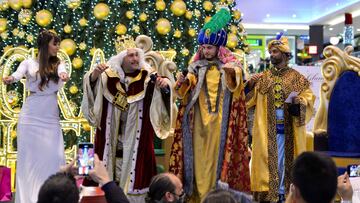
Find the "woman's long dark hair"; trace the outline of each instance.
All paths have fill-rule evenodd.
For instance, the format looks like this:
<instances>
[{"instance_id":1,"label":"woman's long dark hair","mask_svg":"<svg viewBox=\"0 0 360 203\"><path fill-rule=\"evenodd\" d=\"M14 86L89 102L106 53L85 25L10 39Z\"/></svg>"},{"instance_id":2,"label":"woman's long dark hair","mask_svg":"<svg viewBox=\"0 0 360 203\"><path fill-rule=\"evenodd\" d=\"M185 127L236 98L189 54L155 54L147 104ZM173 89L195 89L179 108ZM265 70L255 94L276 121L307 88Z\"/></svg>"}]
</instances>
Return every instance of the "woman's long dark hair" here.
<instances>
[{"instance_id":1,"label":"woman's long dark hair","mask_svg":"<svg viewBox=\"0 0 360 203\"><path fill-rule=\"evenodd\" d=\"M41 31L37 39L37 43L39 55L39 71L38 71L41 80L39 85L39 89L42 91L45 85L49 85L48 84L50 80L55 81L53 82L58 83L59 79L58 72L57 74L58 68L59 63L60 65L60 59L56 56L51 56L50 57L48 48L51 40L54 39L54 43L58 43L60 42L60 38L55 34L49 31L45 30Z\"/></svg>"}]
</instances>

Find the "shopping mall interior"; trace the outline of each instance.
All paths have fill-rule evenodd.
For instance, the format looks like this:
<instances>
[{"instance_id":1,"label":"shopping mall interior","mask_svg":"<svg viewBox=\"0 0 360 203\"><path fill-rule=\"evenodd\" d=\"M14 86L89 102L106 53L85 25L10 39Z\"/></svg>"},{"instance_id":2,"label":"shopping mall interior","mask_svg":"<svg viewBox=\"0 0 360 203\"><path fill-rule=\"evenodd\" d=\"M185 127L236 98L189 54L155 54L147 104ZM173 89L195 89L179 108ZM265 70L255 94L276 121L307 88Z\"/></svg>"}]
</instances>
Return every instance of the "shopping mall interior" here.
<instances>
[{"instance_id":1,"label":"shopping mall interior","mask_svg":"<svg viewBox=\"0 0 360 203\"><path fill-rule=\"evenodd\" d=\"M322 51L328 45L335 45L342 49L344 48L344 35L345 27L349 27L353 29L354 39L352 43L354 47L354 55L358 54L360 42L360 1L356 0L308 0L300 1L290 0L286 1L280 0L257 0L255 5L254 1L242 1L238 0L237 6L241 11L243 15L243 24L248 36L249 42L252 48L252 52L249 56L249 62L256 66L260 59L269 57L266 51L266 42L275 37L276 33L284 32L289 38L289 42L294 56L291 63L301 65L316 65L323 58ZM349 24L345 25L345 19L346 13L350 14L347 19Z\"/></svg>"}]
</instances>

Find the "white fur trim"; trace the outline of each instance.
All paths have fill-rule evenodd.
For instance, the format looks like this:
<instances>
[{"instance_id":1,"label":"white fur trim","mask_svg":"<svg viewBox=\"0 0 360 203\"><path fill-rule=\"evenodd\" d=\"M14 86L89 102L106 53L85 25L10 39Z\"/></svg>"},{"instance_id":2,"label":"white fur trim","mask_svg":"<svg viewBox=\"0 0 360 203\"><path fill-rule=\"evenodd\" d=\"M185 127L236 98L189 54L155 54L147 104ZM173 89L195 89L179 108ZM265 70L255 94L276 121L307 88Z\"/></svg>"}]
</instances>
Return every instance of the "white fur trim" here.
<instances>
[{"instance_id":1,"label":"white fur trim","mask_svg":"<svg viewBox=\"0 0 360 203\"><path fill-rule=\"evenodd\" d=\"M142 126L143 112L143 100L142 100L138 102L138 108L137 121L138 123L134 126L137 126L136 135L135 134L136 138L134 145L133 152L132 151L131 167L129 177L130 175L130 181L128 189L128 193L131 194L142 194L147 192L149 188L145 188L140 190L134 189L135 178L136 178L135 170L137 158L138 148L139 143L141 138L140 138Z\"/></svg>"},{"instance_id":2,"label":"white fur trim","mask_svg":"<svg viewBox=\"0 0 360 203\"><path fill-rule=\"evenodd\" d=\"M124 82L125 75L121 65L123 62L124 57L127 55L127 50L123 50L118 54L110 58L107 63L113 70L117 71L120 77L121 82ZM133 48L138 52L140 60L139 61L139 65L138 69L144 68L146 70L150 72L151 72L152 69L148 63L146 63L145 58L145 54L143 50L139 48Z\"/></svg>"}]
</instances>

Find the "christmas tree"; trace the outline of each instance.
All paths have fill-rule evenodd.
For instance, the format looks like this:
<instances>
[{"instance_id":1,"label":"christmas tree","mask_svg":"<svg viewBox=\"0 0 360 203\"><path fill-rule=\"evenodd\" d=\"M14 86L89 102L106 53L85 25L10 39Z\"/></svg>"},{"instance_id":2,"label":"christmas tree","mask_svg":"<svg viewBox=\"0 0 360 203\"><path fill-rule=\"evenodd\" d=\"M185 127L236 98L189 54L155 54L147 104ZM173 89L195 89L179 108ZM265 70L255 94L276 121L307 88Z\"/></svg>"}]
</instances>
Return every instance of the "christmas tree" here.
<instances>
[{"instance_id":1,"label":"christmas tree","mask_svg":"<svg viewBox=\"0 0 360 203\"><path fill-rule=\"evenodd\" d=\"M248 47L245 41L244 30L241 24L241 12L233 9L235 5L234 0L205 1L199 0L150 0L47 0L0 0L0 54L2 55L10 48L19 46L28 48L35 47L37 34L43 29L48 29L57 33L62 39L60 46L69 56L72 62L71 80L65 85L65 92L75 114L79 115L82 93L82 82L83 76L89 69L94 51L99 48L104 51L106 59L116 54L114 41L117 37L127 34L135 37L141 34L149 35L154 42L154 50L175 50L177 54L174 60L179 69L186 68L189 61L197 48L197 34L202 27L220 7L226 7L230 9L232 16L232 20L228 27L228 40L227 47L236 52L248 51ZM67 139L66 146L71 146L76 143L76 135L70 131L66 135L75 139ZM20 91L16 84L7 88L13 91L12 95L16 98L16 91ZM80 141L89 140L88 133L84 132ZM12 106L17 109L22 102L20 94L18 103Z\"/></svg>"}]
</instances>

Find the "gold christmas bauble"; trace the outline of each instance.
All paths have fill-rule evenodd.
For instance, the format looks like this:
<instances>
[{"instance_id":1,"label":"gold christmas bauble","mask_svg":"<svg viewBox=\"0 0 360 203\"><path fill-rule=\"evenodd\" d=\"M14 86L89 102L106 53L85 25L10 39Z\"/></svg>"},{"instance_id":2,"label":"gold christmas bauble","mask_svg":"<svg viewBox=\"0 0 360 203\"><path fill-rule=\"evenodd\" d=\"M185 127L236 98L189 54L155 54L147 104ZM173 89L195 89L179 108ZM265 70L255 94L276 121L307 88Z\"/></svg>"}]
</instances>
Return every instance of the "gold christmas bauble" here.
<instances>
[{"instance_id":1,"label":"gold christmas bauble","mask_svg":"<svg viewBox=\"0 0 360 203\"><path fill-rule=\"evenodd\" d=\"M71 26L67 24L67 25L64 26L64 32L68 34L72 32L72 27Z\"/></svg>"},{"instance_id":2,"label":"gold christmas bauble","mask_svg":"<svg viewBox=\"0 0 360 203\"><path fill-rule=\"evenodd\" d=\"M196 34L196 30L192 28L191 27L188 31L189 36L194 37Z\"/></svg>"},{"instance_id":3,"label":"gold christmas bauble","mask_svg":"<svg viewBox=\"0 0 360 203\"><path fill-rule=\"evenodd\" d=\"M157 0L155 4L156 10L160 11L164 11L166 7L166 3L162 0Z\"/></svg>"},{"instance_id":4,"label":"gold christmas bauble","mask_svg":"<svg viewBox=\"0 0 360 203\"><path fill-rule=\"evenodd\" d=\"M31 20L32 16L32 11L28 9L23 9L19 12L18 17L19 22L23 25L27 25Z\"/></svg>"},{"instance_id":5,"label":"gold christmas bauble","mask_svg":"<svg viewBox=\"0 0 360 203\"><path fill-rule=\"evenodd\" d=\"M207 16L207 18L206 16L204 22L206 23L210 21L212 17L211 16Z\"/></svg>"},{"instance_id":6,"label":"gold christmas bauble","mask_svg":"<svg viewBox=\"0 0 360 203\"><path fill-rule=\"evenodd\" d=\"M145 22L147 19L147 14L145 13L141 13L139 17L139 19L141 22Z\"/></svg>"},{"instance_id":7,"label":"gold christmas bauble","mask_svg":"<svg viewBox=\"0 0 360 203\"><path fill-rule=\"evenodd\" d=\"M180 38L182 34L180 30L175 30L174 35L175 38Z\"/></svg>"},{"instance_id":8,"label":"gold christmas bauble","mask_svg":"<svg viewBox=\"0 0 360 203\"><path fill-rule=\"evenodd\" d=\"M69 105L70 109L73 113L74 115L76 112L76 111L78 108L77 104L73 101L71 101L73 100L69 101Z\"/></svg>"},{"instance_id":9,"label":"gold christmas bauble","mask_svg":"<svg viewBox=\"0 0 360 203\"><path fill-rule=\"evenodd\" d=\"M191 19L193 15L193 13L192 12L187 10L185 14L186 19L191 20Z\"/></svg>"},{"instance_id":10,"label":"gold christmas bauble","mask_svg":"<svg viewBox=\"0 0 360 203\"><path fill-rule=\"evenodd\" d=\"M203 8L207 11L211 11L213 9L213 5L212 2L208 1L204 1L203 6Z\"/></svg>"},{"instance_id":11,"label":"gold christmas bauble","mask_svg":"<svg viewBox=\"0 0 360 203\"><path fill-rule=\"evenodd\" d=\"M175 0L171 5L170 9L174 15L179 16L181 16L185 14L186 10L186 5L184 1L182 0Z\"/></svg>"},{"instance_id":12,"label":"gold christmas bauble","mask_svg":"<svg viewBox=\"0 0 360 203\"><path fill-rule=\"evenodd\" d=\"M134 12L132 11L126 11L126 13L125 14L128 19L132 19L134 16Z\"/></svg>"},{"instance_id":13,"label":"gold christmas bauble","mask_svg":"<svg viewBox=\"0 0 360 203\"><path fill-rule=\"evenodd\" d=\"M12 34L15 36L17 36L19 33L20 32L18 28L16 28L12 30Z\"/></svg>"},{"instance_id":14,"label":"gold christmas bauble","mask_svg":"<svg viewBox=\"0 0 360 203\"><path fill-rule=\"evenodd\" d=\"M97 49L98 48L94 47L90 49L90 55L93 56L95 52Z\"/></svg>"},{"instance_id":15,"label":"gold christmas bauble","mask_svg":"<svg viewBox=\"0 0 360 203\"><path fill-rule=\"evenodd\" d=\"M68 8L73 9L74 9L78 8L81 4L81 0L66 0L66 5L67 3Z\"/></svg>"},{"instance_id":16,"label":"gold christmas bauble","mask_svg":"<svg viewBox=\"0 0 360 203\"><path fill-rule=\"evenodd\" d=\"M82 125L85 132L86 130L88 133L91 129L91 127L88 122L83 122Z\"/></svg>"},{"instance_id":17,"label":"gold christmas bauble","mask_svg":"<svg viewBox=\"0 0 360 203\"><path fill-rule=\"evenodd\" d=\"M236 34L238 29L237 26L233 25L231 25L230 28L231 33L232 33Z\"/></svg>"},{"instance_id":18,"label":"gold christmas bauble","mask_svg":"<svg viewBox=\"0 0 360 203\"><path fill-rule=\"evenodd\" d=\"M7 100L7 102L12 106L16 106L14 105L18 104L19 98L19 96L17 92L13 90L9 91L8 91L6 96Z\"/></svg>"},{"instance_id":19,"label":"gold christmas bauble","mask_svg":"<svg viewBox=\"0 0 360 203\"><path fill-rule=\"evenodd\" d=\"M189 54L189 50L187 48L183 48L181 51L182 55L184 56L188 56Z\"/></svg>"},{"instance_id":20,"label":"gold christmas bauble","mask_svg":"<svg viewBox=\"0 0 360 203\"><path fill-rule=\"evenodd\" d=\"M201 12L197 9L194 10L194 14L196 17L200 17L201 16Z\"/></svg>"},{"instance_id":21,"label":"gold christmas bauble","mask_svg":"<svg viewBox=\"0 0 360 203\"><path fill-rule=\"evenodd\" d=\"M127 30L126 26L120 23L116 26L115 30L116 34L121 35L125 34L127 31Z\"/></svg>"},{"instance_id":22,"label":"gold christmas bauble","mask_svg":"<svg viewBox=\"0 0 360 203\"><path fill-rule=\"evenodd\" d=\"M8 37L8 32L2 32L0 35L3 40L6 40Z\"/></svg>"},{"instance_id":23,"label":"gold christmas bauble","mask_svg":"<svg viewBox=\"0 0 360 203\"><path fill-rule=\"evenodd\" d=\"M228 34L228 37L226 46L229 48L235 48L238 44L238 39L236 35L232 33Z\"/></svg>"},{"instance_id":24,"label":"gold christmas bauble","mask_svg":"<svg viewBox=\"0 0 360 203\"><path fill-rule=\"evenodd\" d=\"M87 26L88 21L87 21L84 17L80 19L79 22L80 26L84 27Z\"/></svg>"},{"instance_id":25,"label":"gold christmas bauble","mask_svg":"<svg viewBox=\"0 0 360 203\"><path fill-rule=\"evenodd\" d=\"M136 25L135 24L132 28L132 31L133 29L135 33L139 33L140 31L140 26Z\"/></svg>"},{"instance_id":26,"label":"gold christmas bauble","mask_svg":"<svg viewBox=\"0 0 360 203\"><path fill-rule=\"evenodd\" d=\"M26 8L31 8L32 4L32 0L22 0L23 7Z\"/></svg>"},{"instance_id":27,"label":"gold christmas bauble","mask_svg":"<svg viewBox=\"0 0 360 203\"><path fill-rule=\"evenodd\" d=\"M71 39L67 38L69 39L66 39L62 40L60 44L60 48L66 52L69 56L73 55L75 53L77 46L76 48L76 43Z\"/></svg>"},{"instance_id":28,"label":"gold christmas bauble","mask_svg":"<svg viewBox=\"0 0 360 203\"><path fill-rule=\"evenodd\" d=\"M19 10L21 9L23 5L23 1L21 0L8 0L8 3L10 7L14 10Z\"/></svg>"},{"instance_id":29,"label":"gold christmas bauble","mask_svg":"<svg viewBox=\"0 0 360 203\"><path fill-rule=\"evenodd\" d=\"M23 39L25 35L25 32L24 31L20 31L17 36L21 39Z\"/></svg>"},{"instance_id":30,"label":"gold christmas bauble","mask_svg":"<svg viewBox=\"0 0 360 203\"><path fill-rule=\"evenodd\" d=\"M0 11L4 11L8 9L9 7L8 1L6 0L0 0Z\"/></svg>"},{"instance_id":31,"label":"gold christmas bauble","mask_svg":"<svg viewBox=\"0 0 360 203\"><path fill-rule=\"evenodd\" d=\"M171 25L169 21L167 21L169 20L165 18L161 18L156 21L156 29L159 34L164 35L165 35L170 32L171 28Z\"/></svg>"},{"instance_id":32,"label":"gold christmas bauble","mask_svg":"<svg viewBox=\"0 0 360 203\"><path fill-rule=\"evenodd\" d=\"M242 14L239 10L235 10L233 13L233 17L237 20L241 19Z\"/></svg>"},{"instance_id":33,"label":"gold christmas bauble","mask_svg":"<svg viewBox=\"0 0 360 203\"><path fill-rule=\"evenodd\" d=\"M110 12L110 9L108 5L104 3L98 3L94 8L94 14L97 19L102 20L106 19Z\"/></svg>"},{"instance_id":34,"label":"gold christmas bauble","mask_svg":"<svg viewBox=\"0 0 360 203\"><path fill-rule=\"evenodd\" d=\"M53 18L52 13L50 11L43 9L45 10L41 10L36 13L36 18L35 16L36 20L37 24L38 24L43 27L44 27L48 26L51 22Z\"/></svg>"},{"instance_id":35,"label":"gold christmas bauble","mask_svg":"<svg viewBox=\"0 0 360 203\"><path fill-rule=\"evenodd\" d=\"M72 61L72 66L76 69L80 69L83 65L83 60L79 57L75 57Z\"/></svg>"},{"instance_id":36,"label":"gold christmas bauble","mask_svg":"<svg viewBox=\"0 0 360 203\"><path fill-rule=\"evenodd\" d=\"M85 42L81 42L79 45L79 49L83 51L84 49L85 51L87 46Z\"/></svg>"},{"instance_id":37,"label":"gold christmas bauble","mask_svg":"<svg viewBox=\"0 0 360 203\"><path fill-rule=\"evenodd\" d=\"M6 32L7 26L7 19L5 18L0 18L0 33L4 32L5 30Z\"/></svg>"},{"instance_id":38,"label":"gold christmas bauble","mask_svg":"<svg viewBox=\"0 0 360 203\"><path fill-rule=\"evenodd\" d=\"M27 42L32 43L34 40L34 36L31 34L29 34L29 36L28 34L26 38Z\"/></svg>"},{"instance_id":39,"label":"gold christmas bauble","mask_svg":"<svg viewBox=\"0 0 360 203\"><path fill-rule=\"evenodd\" d=\"M71 94L75 94L78 93L78 87L76 85L72 85L69 89L69 91Z\"/></svg>"}]
</instances>

